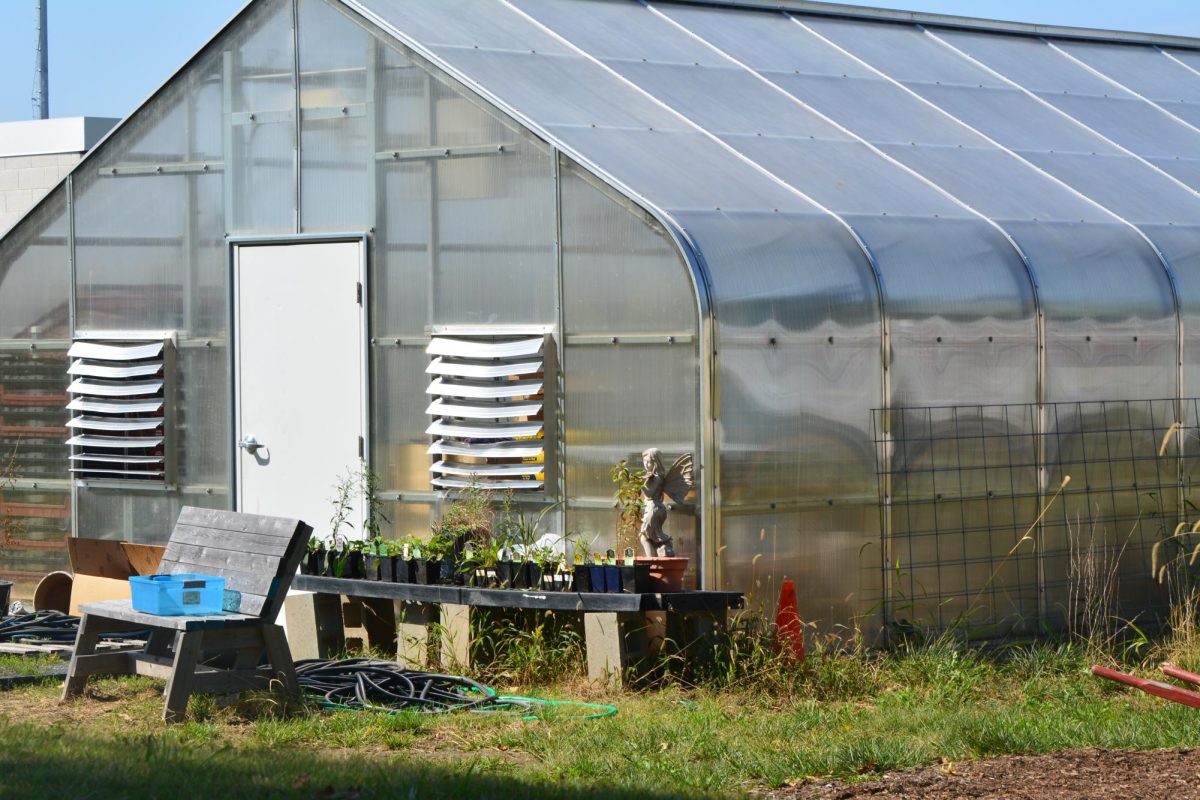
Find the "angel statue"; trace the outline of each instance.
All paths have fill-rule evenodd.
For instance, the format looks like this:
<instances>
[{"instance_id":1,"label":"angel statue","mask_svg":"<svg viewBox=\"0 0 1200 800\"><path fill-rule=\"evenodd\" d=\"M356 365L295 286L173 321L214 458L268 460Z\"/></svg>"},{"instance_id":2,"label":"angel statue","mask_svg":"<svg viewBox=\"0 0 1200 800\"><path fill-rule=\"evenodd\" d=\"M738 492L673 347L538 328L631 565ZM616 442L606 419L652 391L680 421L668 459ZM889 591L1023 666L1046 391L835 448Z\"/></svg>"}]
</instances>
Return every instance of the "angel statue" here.
<instances>
[{"instance_id":1,"label":"angel statue","mask_svg":"<svg viewBox=\"0 0 1200 800\"><path fill-rule=\"evenodd\" d=\"M664 503L664 496L669 497L677 503L682 503L689 492L695 485L693 475L693 459L690 453L680 456L672 465L669 470L664 467L661 451L655 447L643 451L642 457L645 474L645 482L642 489L645 505L640 531L640 540L646 556L675 556L672 540L662 529L667 516L667 509Z\"/></svg>"}]
</instances>

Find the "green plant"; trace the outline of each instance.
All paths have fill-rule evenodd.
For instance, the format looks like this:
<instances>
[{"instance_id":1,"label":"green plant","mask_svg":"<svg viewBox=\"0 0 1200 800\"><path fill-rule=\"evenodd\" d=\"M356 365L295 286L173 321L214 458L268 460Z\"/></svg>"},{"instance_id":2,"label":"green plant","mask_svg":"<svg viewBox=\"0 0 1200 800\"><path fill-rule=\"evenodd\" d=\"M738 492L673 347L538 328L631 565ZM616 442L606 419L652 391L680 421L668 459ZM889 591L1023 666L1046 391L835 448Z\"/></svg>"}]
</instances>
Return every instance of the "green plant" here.
<instances>
[{"instance_id":1,"label":"green plant","mask_svg":"<svg viewBox=\"0 0 1200 800\"><path fill-rule=\"evenodd\" d=\"M646 474L642 468L630 467L627 461L623 459L610 470L610 477L616 488L615 502L618 510L616 530L616 549L621 552L630 547L638 549L642 517L645 509L645 498L643 492Z\"/></svg>"},{"instance_id":2,"label":"green plant","mask_svg":"<svg viewBox=\"0 0 1200 800\"><path fill-rule=\"evenodd\" d=\"M439 520L431 528L430 546L439 551L451 552L469 541L475 544L482 544L491 537L493 520L491 491L473 484L461 492L460 496L450 501ZM446 550L448 542L450 550Z\"/></svg>"},{"instance_id":3,"label":"green plant","mask_svg":"<svg viewBox=\"0 0 1200 800\"><path fill-rule=\"evenodd\" d=\"M335 540L338 535L345 536L343 529L348 528L353 529L354 525L349 521L354 511L353 501L358 482L358 477L349 473L334 484L334 495L331 499L333 507L333 513L330 519L330 534Z\"/></svg>"},{"instance_id":4,"label":"green plant","mask_svg":"<svg viewBox=\"0 0 1200 800\"><path fill-rule=\"evenodd\" d=\"M365 516L363 522L363 529L364 535L371 539L378 540L382 539L382 526L390 522L384 511L384 502L379 496L379 486L380 480L378 474L367 465L365 461L360 461L360 466L358 478L358 490L363 500Z\"/></svg>"},{"instance_id":5,"label":"green plant","mask_svg":"<svg viewBox=\"0 0 1200 800\"><path fill-rule=\"evenodd\" d=\"M324 542L315 532L310 538L307 544L307 550L311 553L324 549Z\"/></svg>"}]
</instances>

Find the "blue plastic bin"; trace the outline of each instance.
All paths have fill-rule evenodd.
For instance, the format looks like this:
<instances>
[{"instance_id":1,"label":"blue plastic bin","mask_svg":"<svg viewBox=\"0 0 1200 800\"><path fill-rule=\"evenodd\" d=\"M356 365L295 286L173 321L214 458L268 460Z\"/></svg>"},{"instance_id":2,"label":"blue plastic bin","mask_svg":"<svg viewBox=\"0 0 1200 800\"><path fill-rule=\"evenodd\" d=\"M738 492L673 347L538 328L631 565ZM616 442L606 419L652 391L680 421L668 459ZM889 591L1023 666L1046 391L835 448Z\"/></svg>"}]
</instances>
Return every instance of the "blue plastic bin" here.
<instances>
[{"instance_id":1,"label":"blue plastic bin","mask_svg":"<svg viewBox=\"0 0 1200 800\"><path fill-rule=\"evenodd\" d=\"M225 578L199 574L175 574L170 575L136 576L130 577L132 605L135 610L152 614L169 616L218 614L222 612Z\"/></svg>"}]
</instances>

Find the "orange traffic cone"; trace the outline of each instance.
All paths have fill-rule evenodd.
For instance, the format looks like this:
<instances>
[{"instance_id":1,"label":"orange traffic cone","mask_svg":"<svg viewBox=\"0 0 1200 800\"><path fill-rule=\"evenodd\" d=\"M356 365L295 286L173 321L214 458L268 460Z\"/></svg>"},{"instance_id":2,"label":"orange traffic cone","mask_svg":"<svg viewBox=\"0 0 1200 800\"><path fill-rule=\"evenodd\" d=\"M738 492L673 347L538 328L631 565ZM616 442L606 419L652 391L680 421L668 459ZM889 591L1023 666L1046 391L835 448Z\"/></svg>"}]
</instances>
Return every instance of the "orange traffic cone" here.
<instances>
[{"instance_id":1,"label":"orange traffic cone","mask_svg":"<svg viewBox=\"0 0 1200 800\"><path fill-rule=\"evenodd\" d=\"M795 587L793 580L784 580L782 586L775 621L776 626L774 648L776 653L784 652L789 662L793 664L805 662L806 656L803 627L798 611Z\"/></svg>"}]
</instances>

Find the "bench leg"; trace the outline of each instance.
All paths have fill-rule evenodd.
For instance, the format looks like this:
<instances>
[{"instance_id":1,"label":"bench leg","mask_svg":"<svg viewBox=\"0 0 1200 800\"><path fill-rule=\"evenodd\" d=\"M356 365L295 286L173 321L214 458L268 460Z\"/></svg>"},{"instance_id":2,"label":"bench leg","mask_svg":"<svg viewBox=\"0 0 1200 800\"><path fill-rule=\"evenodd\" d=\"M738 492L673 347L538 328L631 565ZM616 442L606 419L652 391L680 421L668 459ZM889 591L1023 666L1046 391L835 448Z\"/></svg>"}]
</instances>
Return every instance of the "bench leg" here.
<instances>
[{"instance_id":1,"label":"bench leg","mask_svg":"<svg viewBox=\"0 0 1200 800\"><path fill-rule=\"evenodd\" d=\"M75 646L68 669L67 677L64 683L61 700L66 701L82 694L88 682L88 674L78 674L79 668L79 659L94 654L99 635L102 631L100 621L92 615L84 614L81 618Z\"/></svg>"},{"instance_id":2,"label":"bench leg","mask_svg":"<svg viewBox=\"0 0 1200 800\"><path fill-rule=\"evenodd\" d=\"M165 690L166 697L163 720L169 723L183 721L186 715L187 703L195 681L195 673L200 655L203 636L203 631L179 631L175 637L172 671Z\"/></svg>"},{"instance_id":3,"label":"bench leg","mask_svg":"<svg viewBox=\"0 0 1200 800\"><path fill-rule=\"evenodd\" d=\"M466 672L470 667L470 651L471 647L470 630L470 606L446 603L441 605L442 629L442 638L440 645L442 668Z\"/></svg>"},{"instance_id":4,"label":"bench leg","mask_svg":"<svg viewBox=\"0 0 1200 800\"><path fill-rule=\"evenodd\" d=\"M418 603L395 600L394 605L397 633L397 662L410 668L423 669L429 665L431 626L439 622L439 609L436 604Z\"/></svg>"},{"instance_id":5,"label":"bench leg","mask_svg":"<svg viewBox=\"0 0 1200 800\"><path fill-rule=\"evenodd\" d=\"M584 613L585 640L589 680L617 688L621 686L628 670L646 658L648 649L646 626L643 615L629 612Z\"/></svg>"},{"instance_id":6,"label":"bench leg","mask_svg":"<svg viewBox=\"0 0 1200 800\"><path fill-rule=\"evenodd\" d=\"M291 697L299 697L299 686L295 666L284 631L278 624L263 625L262 633L265 644L267 656L272 670L283 684L284 689Z\"/></svg>"}]
</instances>

